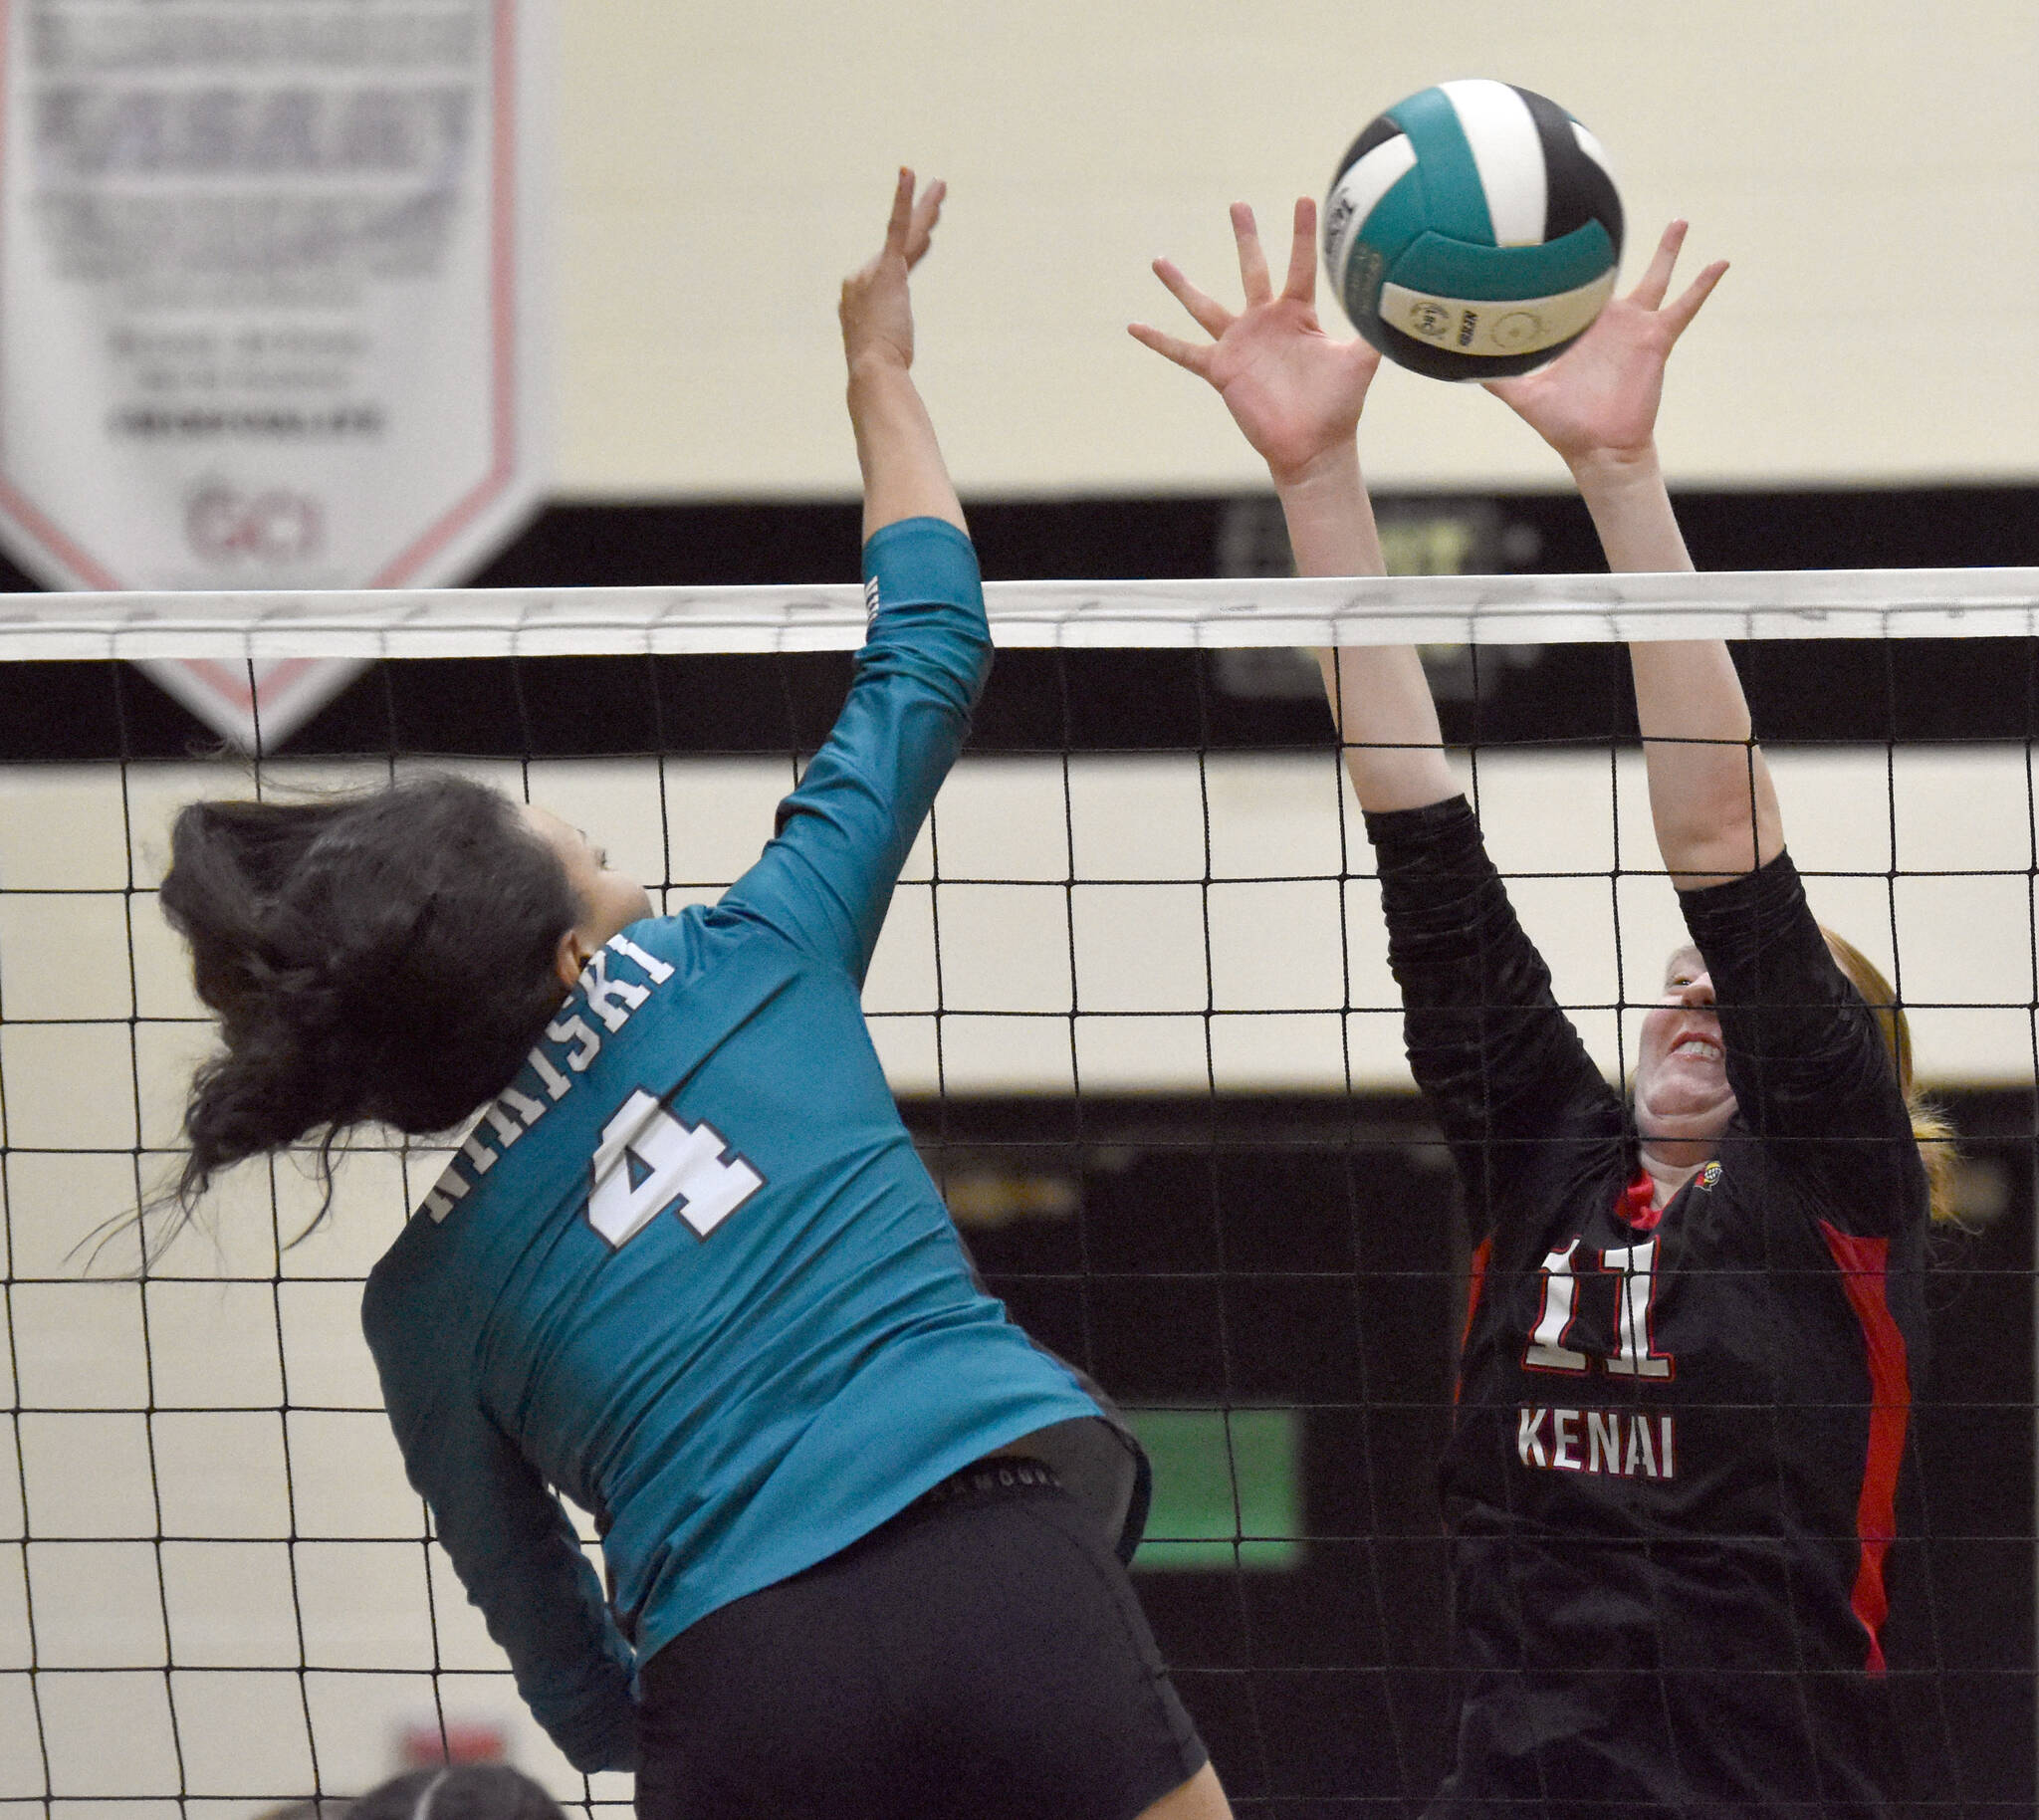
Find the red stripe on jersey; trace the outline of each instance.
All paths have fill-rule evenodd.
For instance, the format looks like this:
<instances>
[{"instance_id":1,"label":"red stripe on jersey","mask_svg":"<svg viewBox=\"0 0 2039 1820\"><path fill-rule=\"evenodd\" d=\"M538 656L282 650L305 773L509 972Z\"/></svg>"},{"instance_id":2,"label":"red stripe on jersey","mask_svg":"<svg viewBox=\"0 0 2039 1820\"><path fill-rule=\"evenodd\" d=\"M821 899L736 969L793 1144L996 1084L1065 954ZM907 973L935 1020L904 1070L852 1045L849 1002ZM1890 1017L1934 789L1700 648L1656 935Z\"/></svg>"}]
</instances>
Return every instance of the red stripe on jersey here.
<instances>
[{"instance_id":1,"label":"red stripe on jersey","mask_svg":"<svg viewBox=\"0 0 2039 1820\"><path fill-rule=\"evenodd\" d=\"M1910 1393L1906 1343L1887 1302L1886 1285L1888 1240L1845 1235L1822 1219L1820 1227L1846 1292L1863 1328L1871 1391L1868 1447L1856 1517L1861 1558L1850 1604L1870 1638L1866 1669L1880 1675L1886 1668L1879 1632L1889 1607L1883 1576L1884 1559L1895 1534L1895 1498L1909 1415Z\"/></svg>"},{"instance_id":2,"label":"red stripe on jersey","mask_svg":"<svg viewBox=\"0 0 2039 1820\"><path fill-rule=\"evenodd\" d=\"M1463 1389L1463 1356L1470 1337L1483 1287L1483 1280L1490 1256L1492 1241L1490 1235L1476 1247L1471 1257L1468 1302L1464 1326L1462 1332L1462 1363L1455 1382L1454 1403L1458 1402Z\"/></svg>"}]
</instances>

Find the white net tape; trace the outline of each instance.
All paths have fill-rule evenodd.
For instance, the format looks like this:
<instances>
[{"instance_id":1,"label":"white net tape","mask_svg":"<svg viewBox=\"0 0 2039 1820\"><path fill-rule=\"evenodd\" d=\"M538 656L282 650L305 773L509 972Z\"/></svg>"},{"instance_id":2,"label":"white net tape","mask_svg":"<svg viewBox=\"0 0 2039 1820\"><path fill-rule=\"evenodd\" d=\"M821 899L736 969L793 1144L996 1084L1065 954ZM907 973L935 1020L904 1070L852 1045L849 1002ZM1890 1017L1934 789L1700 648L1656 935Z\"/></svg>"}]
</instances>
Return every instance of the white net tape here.
<instances>
[{"instance_id":1,"label":"white net tape","mask_svg":"<svg viewBox=\"0 0 2039 1820\"><path fill-rule=\"evenodd\" d=\"M1793 639L2024 636L2039 633L2039 568L1620 574L989 582L986 591L997 643L1010 648L1208 648L1275 645L1591 643L1703 637ZM866 613L860 588L842 584L811 587L745 586L23 595L0 599L0 659L413 658L850 650L861 642Z\"/></svg>"}]
</instances>

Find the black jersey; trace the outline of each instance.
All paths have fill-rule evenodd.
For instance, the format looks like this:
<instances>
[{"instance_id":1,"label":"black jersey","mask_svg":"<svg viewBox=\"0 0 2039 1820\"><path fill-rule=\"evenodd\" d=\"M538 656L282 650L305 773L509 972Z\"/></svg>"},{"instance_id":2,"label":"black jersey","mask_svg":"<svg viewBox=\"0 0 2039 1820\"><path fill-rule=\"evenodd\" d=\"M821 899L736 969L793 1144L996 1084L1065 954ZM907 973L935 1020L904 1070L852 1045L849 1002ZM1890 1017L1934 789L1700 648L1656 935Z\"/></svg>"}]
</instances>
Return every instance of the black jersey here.
<instances>
[{"instance_id":1,"label":"black jersey","mask_svg":"<svg viewBox=\"0 0 2039 1820\"><path fill-rule=\"evenodd\" d=\"M1456 1423L1442 1472L1465 1694L1455 1764L1433 1814L1471 1816L1880 1814L1897 1798L1902 1773L1878 1631L1886 1611L1883 1578L1913 1380L1923 1372L1926 1181L1903 1097L1873 1017L1830 957L1789 858L1681 901L1714 988L1736 1112L1713 1160L1660 1212L1639 1192L1628 1113L1553 999L1547 969L1519 926L1462 799L1371 818L1412 1068L1465 1179L1475 1244Z\"/></svg>"}]
</instances>

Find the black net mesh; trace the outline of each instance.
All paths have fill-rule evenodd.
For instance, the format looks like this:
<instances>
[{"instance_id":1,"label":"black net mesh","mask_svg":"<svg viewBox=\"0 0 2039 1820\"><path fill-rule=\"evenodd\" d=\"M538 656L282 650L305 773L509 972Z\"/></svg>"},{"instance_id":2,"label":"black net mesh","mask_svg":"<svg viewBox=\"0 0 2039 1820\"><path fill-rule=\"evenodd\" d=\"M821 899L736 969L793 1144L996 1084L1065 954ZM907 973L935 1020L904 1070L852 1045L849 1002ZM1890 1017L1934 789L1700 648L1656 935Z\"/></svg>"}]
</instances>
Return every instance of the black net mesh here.
<instances>
[{"instance_id":1,"label":"black net mesh","mask_svg":"<svg viewBox=\"0 0 2039 1820\"><path fill-rule=\"evenodd\" d=\"M1449 1426L1469 1248L1450 1164L1408 1085L1372 868L1310 671L1285 650L1010 653L899 891L866 1002L911 1127L988 1280L1038 1339L1087 1367L1130 1408L1157 1465L1158 1502L1136 1575L1165 1651L1243 1815L1418 1814L1448 1765L1455 1699L1436 1465ZM573 1775L529 1721L404 1481L357 1324L359 1281L438 1170L433 1153L358 1137L342 1156L330 1220L309 1157L235 1171L204 1221L143 1271L127 1213L175 1162L182 1084L210 1037L155 900L170 811L196 796L372 782L424 764L468 770L585 826L670 909L714 895L747 863L841 697L838 655L412 661L373 667L275 759L218 758L132 674L108 663L9 665L14 726L50 726L0 778L0 1061L6 1353L0 1385L0 1812L243 1815L290 1801L350 1796L408 1763L502 1750L570 1801L622 1811L628 1778ZM2033 1518L2034 646L2022 639L1751 644L1742 663L1816 909L1890 971L1914 1019L1921 1070L1961 1135L1956 1190L1969 1229L1936 1242L1929 1377L1919 1387L1887 1641L1908 1742L1936 1812L2029 1813L2033 1796ZM1617 1073L1679 925L1652 843L1616 646L1436 649L1432 673L1511 891L1596 1056Z\"/></svg>"}]
</instances>

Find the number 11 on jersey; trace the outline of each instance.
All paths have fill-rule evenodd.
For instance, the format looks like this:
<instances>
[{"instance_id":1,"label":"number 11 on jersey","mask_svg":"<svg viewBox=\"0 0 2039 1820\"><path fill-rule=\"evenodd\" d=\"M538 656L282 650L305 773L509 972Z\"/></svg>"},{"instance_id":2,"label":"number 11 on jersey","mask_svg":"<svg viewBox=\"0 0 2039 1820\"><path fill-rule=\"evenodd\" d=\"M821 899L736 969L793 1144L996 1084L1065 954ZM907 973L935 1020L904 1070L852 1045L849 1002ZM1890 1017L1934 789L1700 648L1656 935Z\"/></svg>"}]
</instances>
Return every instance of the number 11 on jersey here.
<instances>
[{"instance_id":1,"label":"number 11 on jersey","mask_svg":"<svg viewBox=\"0 0 2039 1820\"><path fill-rule=\"evenodd\" d=\"M1657 1349L1652 1329L1657 1242L1652 1240L1629 1247L1601 1251L1594 1268L1617 1278L1616 1351L1601 1361L1608 1373L1646 1379L1668 1379L1674 1375L1676 1361ZM1579 1282L1575 1260L1582 1245L1576 1237L1566 1247L1550 1251L1542 1261L1542 1301L1523 1356L1525 1369L1585 1373L1593 1362L1589 1355L1566 1344L1576 1319Z\"/></svg>"},{"instance_id":2,"label":"number 11 on jersey","mask_svg":"<svg viewBox=\"0 0 2039 1820\"><path fill-rule=\"evenodd\" d=\"M710 1124L688 1125L642 1088L634 1090L604 1127L592 1160L593 1185L587 1207L588 1223L616 1250L662 1213L676 1206L681 1218L703 1239L764 1185L764 1179L748 1161L732 1152L726 1140Z\"/></svg>"}]
</instances>

